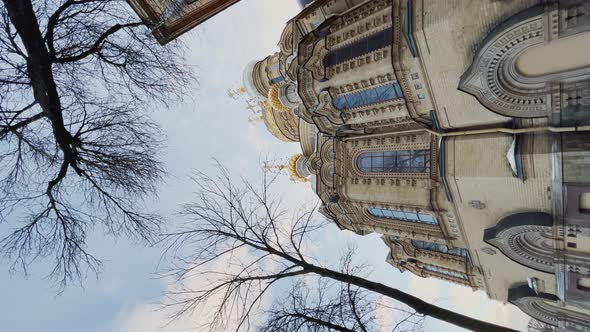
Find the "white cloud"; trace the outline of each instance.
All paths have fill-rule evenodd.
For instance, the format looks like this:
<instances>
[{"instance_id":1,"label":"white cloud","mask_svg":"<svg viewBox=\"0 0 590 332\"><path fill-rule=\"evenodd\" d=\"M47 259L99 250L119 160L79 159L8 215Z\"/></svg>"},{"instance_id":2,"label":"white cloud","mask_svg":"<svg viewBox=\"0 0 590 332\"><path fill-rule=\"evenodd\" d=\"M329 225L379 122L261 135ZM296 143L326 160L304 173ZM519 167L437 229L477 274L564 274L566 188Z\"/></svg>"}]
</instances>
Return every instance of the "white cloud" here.
<instances>
[{"instance_id":1,"label":"white cloud","mask_svg":"<svg viewBox=\"0 0 590 332\"><path fill-rule=\"evenodd\" d=\"M215 312L222 300L223 294L219 293L213 296L206 302L177 318L171 319L179 307L163 307L161 303L170 303L181 298L168 299L165 295L153 304L147 303L136 304L121 311L112 325L112 332L174 332L197 331L209 331L210 323ZM202 274L194 273L185 278L181 285L172 278L163 278L167 295L180 290L187 290L194 291L206 289L215 281ZM231 257L227 256L228 260L217 260L208 266L200 268L199 271L214 271L231 273L240 270L241 266L235 263L239 261L250 261L253 257L243 248L233 253ZM227 316L226 325L218 327L215 331L226 331L230 327L236 327L238 317L235 313L231 313ZM255 308L259 311L270 307L272 295L270 289ZM253 315L251 323L256 324L260 316Z\"/></svg>"},{"instance_id":2,"label":"white cloud","mask_svg":"<svg viewBox=\"0 0 590 332\"><path fill-rule=\"evenodd\" d=\"M381 296L378 300L375 306L375 315L379 332L390 332L395 321L401 316L397 314L400 312L390 309L391 308L397 306L392 300L385 296Z\"/></svg>"},{"instance_id":3,"label":"white cloud","mask_svg":"<svg viewBox=\"0 0 590 332\"><path fill-rule=\"evenodd\" d=\"M245 134L245 138L246 142L242 142L254 148L258 155L268 155L271 151L271 144L268 139L262 136L259 128L253 125L249 125Z\"/></svg>"}]
</instances>

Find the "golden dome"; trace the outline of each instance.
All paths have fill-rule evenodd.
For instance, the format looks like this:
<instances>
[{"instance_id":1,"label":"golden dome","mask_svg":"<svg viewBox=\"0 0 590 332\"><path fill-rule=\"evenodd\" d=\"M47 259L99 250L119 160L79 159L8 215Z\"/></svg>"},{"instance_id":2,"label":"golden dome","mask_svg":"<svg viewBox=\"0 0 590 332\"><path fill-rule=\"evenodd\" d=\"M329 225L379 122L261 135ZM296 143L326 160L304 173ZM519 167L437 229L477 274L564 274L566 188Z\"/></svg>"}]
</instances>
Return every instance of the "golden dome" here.
<instances>
[{"instance_id":1,"label":"golden dome","mask_svg":"<svg viewBox=\"0 0 590 332\"><path fill-rule=\"evenodd\" d=\"M273 113L273 107L267 102L263 102L262 104L264 112L264 120L267 127L271 134L276 137L282 141L287 142L293 142L293 140L286 136L280 129L277 123Z\"/></svg>"},{"instance_id":2,"label":"golden dome","mask_svg":"<svg viewBox=\"0 0 590 332\"><path fill-rule=\"evenodd\" d=\"M297 170L297 161L304 155L300 154L296 154L290 159L289 164L289 172L291 176L291 178L295 181L308 182L309 180L307 177L301 176Z\"/></svg>"},{"instance_id":3,"label":"golden dome","mask_svg":"<svg viewBox=\"0 0 590 332\"><path fill-rule=\"evenodd\" d=\"M284 112L285 111L289 111L290 109L282 104L279 98L279 89L281 85L281 84L277 83L277 84L272 85L268 93L268 101L272 107L278 111Z\"/></svg>"}]
</instances>

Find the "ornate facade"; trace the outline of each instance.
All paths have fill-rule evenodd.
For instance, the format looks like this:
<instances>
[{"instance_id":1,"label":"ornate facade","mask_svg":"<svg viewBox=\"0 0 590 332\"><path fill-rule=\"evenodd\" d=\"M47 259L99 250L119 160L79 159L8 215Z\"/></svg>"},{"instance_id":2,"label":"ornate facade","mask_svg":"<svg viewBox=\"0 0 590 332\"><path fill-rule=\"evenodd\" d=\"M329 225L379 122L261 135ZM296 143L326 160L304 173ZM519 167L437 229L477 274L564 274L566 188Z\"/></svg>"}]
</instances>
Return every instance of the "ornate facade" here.
<instances>
[{"instance_id":1,"label":"ornate facade","mask_svg":"<svg viewBox=\"0 0 590 332\"><path fill-rule=\"evenodd\" d=\"M221 12L241 0L127 0L128 2L142 20L152 27L152 31L156 39L162 44L164 44L174 39Z\"/></svg>"},{"instance_id":2,"label":"ornate facade","mask_svg":"<svg viewBox=\"0 0 590 332\"><path fill-rule=\"evenodd\" d=\"M321 212L340 226L360 234L379 232L391 250L387 260L399 269L424 277L439 278L486 291L491 298L512 303L531 316L570 332L590 330L590 77L590 2L586 1L402 0L316 0L286 24L278 45L279 52L247 66L244 86L262 107L262 117L271 133L285 142L300 142L302 153L292 159L289 168L294 178L311 182L322 202Z\"/></svg>"}]
</instances>

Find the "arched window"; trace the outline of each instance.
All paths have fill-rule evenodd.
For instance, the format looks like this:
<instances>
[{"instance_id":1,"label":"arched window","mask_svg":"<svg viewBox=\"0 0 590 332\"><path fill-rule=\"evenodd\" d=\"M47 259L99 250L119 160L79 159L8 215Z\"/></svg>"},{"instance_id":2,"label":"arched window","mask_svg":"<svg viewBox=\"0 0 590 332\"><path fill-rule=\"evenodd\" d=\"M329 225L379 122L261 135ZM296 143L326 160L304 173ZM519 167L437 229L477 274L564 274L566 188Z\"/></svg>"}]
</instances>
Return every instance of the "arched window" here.
<instances>
[{"instance_id":1,"label":"arched window","mask_svg":"<svg viewBox=\"0 0 590 332\"><path fill-rule=\"evenodd\" d=\"M417 266L422 269L427 271L452 277L465 280L468 280L467 274L459 272L436 266L423 264L418 263Z\"/></svg>"},{"instance_id":2,"label":"arched window","mask_svg":"<svg viewBox=\"0 0 590 332\"><path fill-rule=\"evenodd\" d=\"M386 47L390 47L393 41L393 31L391 27L368 36L358 41L340 48L331 51L324 57L324 67L328 67L351 60L358 57Z\"/></svg>"},{"instance_id":3,"label":"arched window","mask_svg":"<svg viewBox=\"0 0 590 332\"><path fill-rule=\"evenodd\" d=\"M452 255L457 256L461 256L463 257L467 256L467 250L463 248L459 248L449 249L446 245L429 242L418 240L412 240L411 242L414 246L416 248L433 251Z\"/></svg>"},{"instance_id":4,"label":"arched window","mask_svg":"<svg viewBox=\"0 0 590 332\"><path fill-rule=\"evenodd\" d=\"M383 218L395 220L405 221L419 223L431 225L438 225L438 221L431 215L413 212L397 210L377 208L369 208L368 211L371 215L379 218Z\"/></svg>"},{"instance_id":5,"label":"arched window","mask_svg":"<svg viewBox=\"0 0 590 332\"><path fill-rule=\"evenodd\" d=\"M367 173L429 173L431 164L430 155L430 150L402 150L400 151L377 151L361 153L357 159L357 166L360 171Z\"/></svg>"},{"instance_id":6,"label":"arched window","mask_svg":"<svg viewBox=\"0 0 590 332\"><path fill-rule=\"evenodd\" d=\"M388 84L344 95L340 95L334 98L333 103L334 107L340 110L366 106L367 105L398 99L404 96L398 83L390 83Z\"/></svg>"}]
</instances>

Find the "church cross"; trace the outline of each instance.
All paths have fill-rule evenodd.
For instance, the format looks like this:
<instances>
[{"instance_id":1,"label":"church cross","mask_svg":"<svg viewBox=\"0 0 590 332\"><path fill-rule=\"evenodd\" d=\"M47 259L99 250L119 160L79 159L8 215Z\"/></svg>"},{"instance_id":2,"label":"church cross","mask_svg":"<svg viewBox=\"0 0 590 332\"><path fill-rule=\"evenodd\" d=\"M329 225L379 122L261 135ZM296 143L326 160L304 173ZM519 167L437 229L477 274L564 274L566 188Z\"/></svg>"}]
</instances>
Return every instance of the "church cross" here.
<instances>
[{"instance_id":1,"label":"church cross","mask_svg":"<svg viewBox=\"0 0 590 332\"><path fill-rule=\"evenodd\" d=\"M256 113L256 105L254 104L250 104L249 102L247 103L248 105L247 109L254 113Z\"/></svg>"},{"instance_id":2,"label":"church cross","mask_svg":"<svg viewBox=\"0 0 590 332\"><path fill-rule=\"evenodd\" d=\"M241 93L240 90L236 89L232 90L233 89L229 89L228 92L228 96L233 99L236 100L240 97Z\"/></svg>"}]
</instances>

